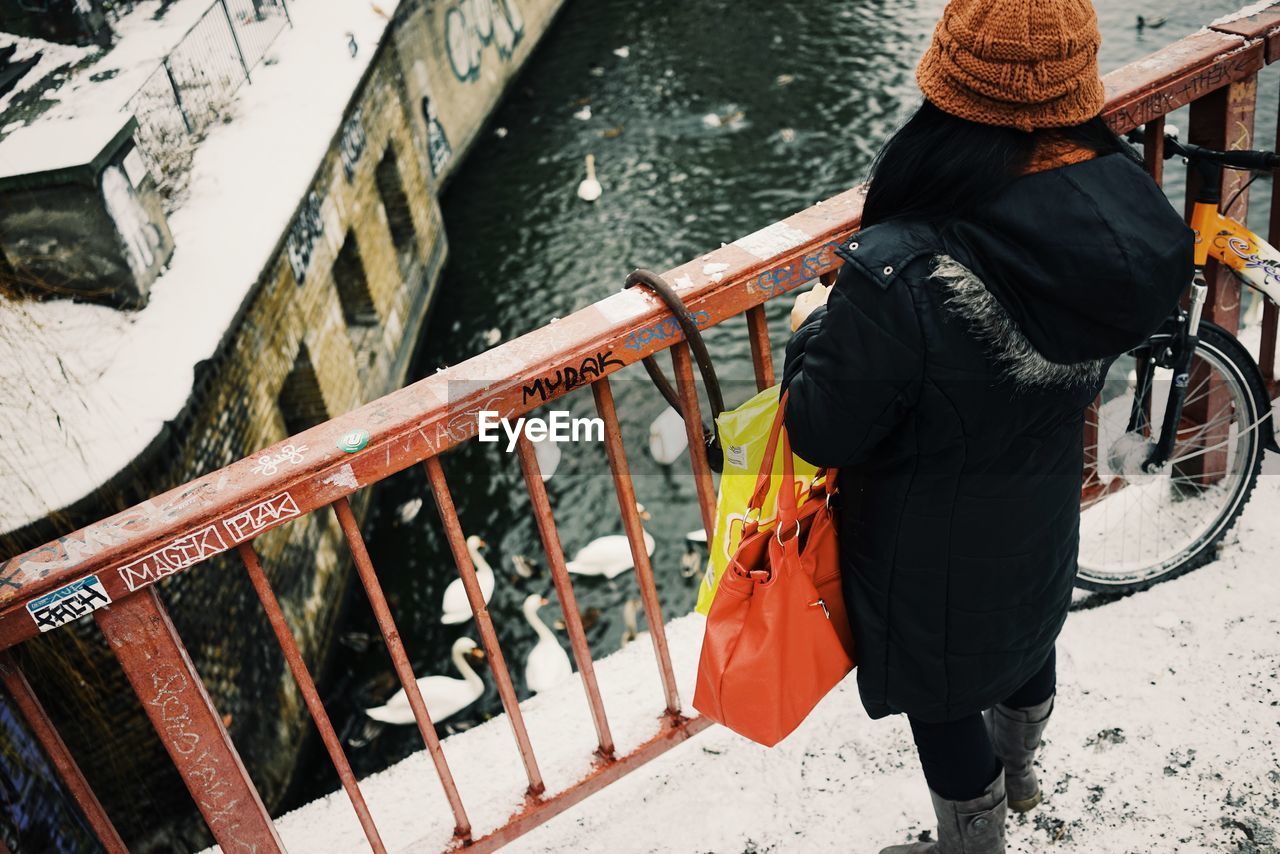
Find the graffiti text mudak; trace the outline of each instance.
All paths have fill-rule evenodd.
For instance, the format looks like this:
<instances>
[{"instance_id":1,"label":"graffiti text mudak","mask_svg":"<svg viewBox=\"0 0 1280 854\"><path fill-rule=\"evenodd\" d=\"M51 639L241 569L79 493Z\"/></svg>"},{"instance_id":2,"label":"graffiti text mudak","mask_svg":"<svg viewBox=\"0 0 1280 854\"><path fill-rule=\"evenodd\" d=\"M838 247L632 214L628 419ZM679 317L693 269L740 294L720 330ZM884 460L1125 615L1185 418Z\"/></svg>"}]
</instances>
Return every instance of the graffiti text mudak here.
<instances>
[{"instance_id":1,"label":"graffiti text mudak","mask_svg":"<svg viewBox=\"0 0 1280 854\"><path fill-rule=\"evenodd\" d=\"M478 80L484 48L492 42L504 62L512 56L515 46L523 36L524 22L515 0L455 0L445 12L444 21L446 43L452 70L460 81Z\"/></svg>"}]
</instances>

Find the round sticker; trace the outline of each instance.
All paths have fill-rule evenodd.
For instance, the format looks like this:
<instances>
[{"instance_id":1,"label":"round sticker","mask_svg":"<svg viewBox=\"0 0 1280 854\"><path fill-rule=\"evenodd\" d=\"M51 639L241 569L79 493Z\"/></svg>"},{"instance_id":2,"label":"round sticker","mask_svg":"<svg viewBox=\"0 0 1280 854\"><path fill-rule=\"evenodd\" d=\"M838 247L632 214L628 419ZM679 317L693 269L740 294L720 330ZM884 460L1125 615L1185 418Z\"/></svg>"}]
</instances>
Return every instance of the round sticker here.
<instances>
[{"instance_id":1,"label":"round sticker","mask_svg":"<svg viewBox=\"0 0 1280 854\"><path fill-rule=\"evenodd\" d=\"M347 453L353 453L362 450L367 444L370 437L367 430L360 429L352 431L343 435L337 443L337 447Z\"/></svg>"}]
</instances>

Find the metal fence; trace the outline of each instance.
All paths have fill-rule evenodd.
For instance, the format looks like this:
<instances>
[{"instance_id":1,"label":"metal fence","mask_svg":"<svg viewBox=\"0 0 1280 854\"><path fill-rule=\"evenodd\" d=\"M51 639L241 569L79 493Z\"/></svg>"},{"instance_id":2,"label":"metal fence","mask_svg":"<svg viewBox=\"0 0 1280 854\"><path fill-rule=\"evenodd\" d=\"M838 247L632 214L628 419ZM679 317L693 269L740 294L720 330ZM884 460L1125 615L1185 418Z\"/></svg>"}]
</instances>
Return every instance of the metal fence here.
<instances>
[{"instance_id":1,"label":"metal fence","mask_svg":"<svg viewBox=\"0 0 1280 854\"><path fill-rule=\"evenodd\" d=\"M248 458L0 564L0 677L108 851L124 851L124 845L41 705L37 692L54 688L29 684L8 648L91 612L223 850L281 851L281 841L158 594L156 583L228 550L238 553L373 851L385 850L378 829L257 553L254 541L270 530L317 512L335 514L452 814L454 837L417 840L414 850L445 846L491 851L701 730L707 721L683 716L611 389L610 375L642 358L669 349L689 434L689 448L704 524L713 523L712 481L700 436L701 417L690 352L681 336L645 335L672 321L664 306L640 293L628 290L281 442L318 449L302 465L267 476ZM615 745L537 458L526 437L518 448L524 481L562 609L596 736L591 771L559 792L549 795L449 489L441 454L476 436L478 411L495 410L514 417L588 386L605 427L605 444L617 505L630 547L658 669L653 691L654 735L625 754ZM446 754L419 690L396 621L349 504L352 495L411 467L423 466L514 737L509 761L524 771L525 804L511 816L488 816L479 824L496 830L476 834L450 768L468 757ZM1206 29L1107 76L1106 119L1121 132L1144 125L1155 148L1165 114L1192 103L1191 142L1250 146L1257 72L1280 56L1279 4L1238 21ZM774 376L764 302L794 292L811 275L833 275L840 263L832 248L858 229L863 198L855 188L663 274L669 281L687 281L681 292L692 311L707 314L708 324L747 323L757 386L770 386ZM1214 272L1210 316L1224 320L1236 282ZM1264 373L1273 380L1276 311L1269 309L1264 320ZM1273 200L1270 239L1280 239L1280 204ZM1160 161L1157 147L1147 163L1158 179ZM207 490L210 499L197 503L183 497ZM542 744L543 757L558 746Z\"/></svg>"},{"instance_id":2,"label":"metal fence","mask_svg":"<svg viewBox=\"0 0 1280 854\"><path fill-rule=\"evenodd\" d=\"M224 113L240 84L251 81L252 70L263 59L270 44L290 22L286 0L215 0L126 104L138 120L137 143L153 162L164 165L170 152L186 146Z\"/></svg>"}]
</instances>

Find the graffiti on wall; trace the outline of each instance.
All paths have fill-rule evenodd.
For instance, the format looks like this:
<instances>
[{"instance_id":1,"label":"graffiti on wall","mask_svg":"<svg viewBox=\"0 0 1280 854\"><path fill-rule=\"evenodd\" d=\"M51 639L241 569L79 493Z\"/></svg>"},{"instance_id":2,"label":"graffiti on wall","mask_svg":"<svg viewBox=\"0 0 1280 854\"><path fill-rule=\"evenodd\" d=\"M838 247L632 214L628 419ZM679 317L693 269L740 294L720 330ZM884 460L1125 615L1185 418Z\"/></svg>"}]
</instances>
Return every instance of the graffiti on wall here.
<instances>
[{"instance_id":1,"label":"graffiti on wall","mask_svg":"<svg viewBox=\"0 0 1280 854\"><path fill-rule=\"evenodd\" d=\"M428 138L428 158L432 176L438 178L452 158L453 152L445 131L439 120L435 107L428 96L424 96L421 100L421 108L424 120L427 126Z\"/></svg>"},{"instance_id":2,"label":"graffiti on wall","mask_svg":"<svg viewBox=\"0 0 1280 854\"><path fill-rule=\"evenodd\" d=\"M286 242L286 253L295 281L299 286L303 285L315 247L324 233L324 224L321 212L322 198L314 189L307 196L289 230Z\"/></svg>"},{"instance_id":3,"label":"graffiti on wall","mask_svg":"<svg viewBox=\"0 0 1280 854\"><path fill-rule=\"evenodd\" d=\"M363 106L357 106L344 123L340 132L338 144L340 156L345 175L349 182L353 179L356 165L364 152L367 142L367 138L363 122Z\"/></svg>"},{"instance_id":4,"label":"graffiti on wall","mask_svg":"<svg viewBox=\"0 0 1280 854\"><path fill-rule=\"evenodd\" d=\"M162 242L160 232L143 206L126 172L118 166L108 166L101 175L101 184L104 202L127 251L127 261L135 275L143 276L149 273L155 264Z\"/></svg>"},{"instance_id":5,"label":"graffiti on wall","mask_svg":"<svg viewBox=\"0 0 1280 854\"><path fill-rule=\"evenodd\" d=\"M501 59L505 61L511 57L524 32L524 22L515 0L455 0L445 12L444 19L445 42L452 70L459 81L473 81L478 79L485 47L491 43L495 46Z\"/></svg>"}]
</instances>

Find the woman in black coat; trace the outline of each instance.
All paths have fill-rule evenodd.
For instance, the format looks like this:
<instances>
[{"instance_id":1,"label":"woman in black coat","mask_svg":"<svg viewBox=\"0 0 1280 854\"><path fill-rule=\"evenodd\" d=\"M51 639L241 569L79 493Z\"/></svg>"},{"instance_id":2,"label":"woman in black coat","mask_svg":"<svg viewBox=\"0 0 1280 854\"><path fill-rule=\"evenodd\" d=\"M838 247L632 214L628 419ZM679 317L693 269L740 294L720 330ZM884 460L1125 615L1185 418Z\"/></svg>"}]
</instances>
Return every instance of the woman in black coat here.
<instances>
[{"instance_id":1,"label":"woman in black coat","mask_svg":"<svg viewBox=\"0 0 1280 854\"><path fill-rule=\"evenodd\" d=\"M896 854L1003 852L1005 809L1029 810L1041 800L1031 761L1055 698L1054 644L1066 617L1076 570L1085 410L1098 393L1111 360L1148 337L1173 309L1192 272L1192 235L1128 148L1097 118L1103 101L1096 66L1096 26L1088 0L1054 0L1032 4L953 0L917 73L928 100L886 145L873 168L860 231L838 251L846 261L832 289L819 287L797 300L784 375L787 426L795 452L815 465L840 468L842 565L845 593L859 651L858 686L870 716L907 713L939 821L938 841L885 848ZM987 30L1004 26L1057 59L1018 57ZM989 73L1001 85L987 88L973 74ZM1088 61L1068 61L1080 50Z\"/></svg>"}]
</instances>

